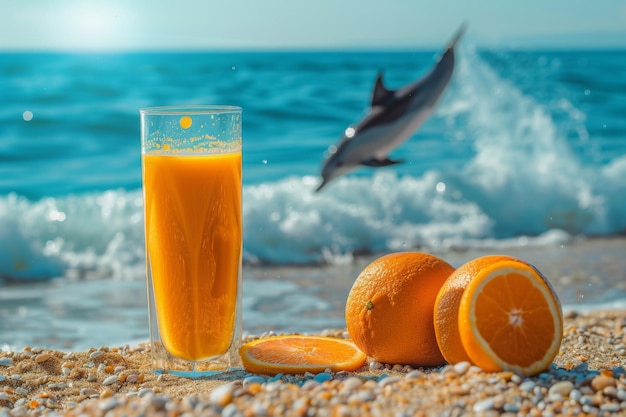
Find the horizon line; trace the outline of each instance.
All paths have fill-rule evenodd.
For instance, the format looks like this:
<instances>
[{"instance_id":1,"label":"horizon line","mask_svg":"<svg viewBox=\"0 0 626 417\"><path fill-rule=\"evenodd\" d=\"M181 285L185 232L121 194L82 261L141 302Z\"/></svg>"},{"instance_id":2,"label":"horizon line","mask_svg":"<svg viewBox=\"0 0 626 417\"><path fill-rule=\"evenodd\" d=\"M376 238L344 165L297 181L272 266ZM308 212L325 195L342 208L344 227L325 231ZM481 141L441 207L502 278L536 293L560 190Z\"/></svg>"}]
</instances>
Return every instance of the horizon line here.
<instances>
[{"instance_id":1,"label":"horizon line","mask_svg":"<svg viewBox=\"0 0 626 417\"><path fill-rule=\"evenodd\" d=\"M286 46L282 47L256 46L227 46L197 47L193 48L185 47L157 48L153 47L135 48L41 48L29 47L25 48L13 47L0 47L0 54L18 53L63 54L109 54L174 53L229 53L233 52L242 53L291 53L314 52L327 53L390 52L436 52L441 50L441 46L427 46L423 45L414 47L402 45L376 46L346 46ZM545 44L547 45L486 43L472 46L478 50L542 51L626 51L626 44L577 45L569 44Z\"/></svg>"}]
</instances>

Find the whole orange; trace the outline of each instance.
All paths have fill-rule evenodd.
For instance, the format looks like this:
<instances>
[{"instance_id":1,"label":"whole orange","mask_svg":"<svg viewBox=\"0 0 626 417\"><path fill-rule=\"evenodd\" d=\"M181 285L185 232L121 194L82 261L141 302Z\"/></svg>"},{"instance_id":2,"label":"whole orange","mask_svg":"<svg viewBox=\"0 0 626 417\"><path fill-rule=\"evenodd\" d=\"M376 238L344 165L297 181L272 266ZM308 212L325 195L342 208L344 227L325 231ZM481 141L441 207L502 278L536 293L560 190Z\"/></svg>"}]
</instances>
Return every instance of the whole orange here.
<instances>
[{"instance_id":1,"label":"whole orange","mask_svg":"<svg viewBox=\"0 0 626 417\"><path fill-rule=\"evenodd\" d=\"M435 366L443 364L444 360L436 341L433 319L434 303L440 288L455 268L436 256L419 252L399 252L380 257L365 267L355 281L347 299L345 316L348 331L354 343L370 357L380 362L418 366Z\"/></svg>"}]
</instances>

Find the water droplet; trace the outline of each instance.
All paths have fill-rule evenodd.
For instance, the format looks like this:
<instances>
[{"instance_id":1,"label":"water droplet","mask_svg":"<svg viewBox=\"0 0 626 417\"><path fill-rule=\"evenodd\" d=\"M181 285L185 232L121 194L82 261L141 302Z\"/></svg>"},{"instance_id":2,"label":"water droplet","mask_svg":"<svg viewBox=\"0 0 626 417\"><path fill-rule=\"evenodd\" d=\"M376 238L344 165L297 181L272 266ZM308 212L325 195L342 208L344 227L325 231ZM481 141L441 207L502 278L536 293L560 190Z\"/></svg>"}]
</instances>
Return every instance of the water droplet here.
<instances>
[{"instance_id":1,"label":"water droplet","mask_svg":"<svg viewBox=\"0 0 626 417\"><path fill-rule=\"evenodd\" d=\"M29 122L27 121L31 121L33 118L33 114L32 112L27 110L28 111L24 111L22 117L23 115L23 120Z\"/></svg>"}]
</instances>

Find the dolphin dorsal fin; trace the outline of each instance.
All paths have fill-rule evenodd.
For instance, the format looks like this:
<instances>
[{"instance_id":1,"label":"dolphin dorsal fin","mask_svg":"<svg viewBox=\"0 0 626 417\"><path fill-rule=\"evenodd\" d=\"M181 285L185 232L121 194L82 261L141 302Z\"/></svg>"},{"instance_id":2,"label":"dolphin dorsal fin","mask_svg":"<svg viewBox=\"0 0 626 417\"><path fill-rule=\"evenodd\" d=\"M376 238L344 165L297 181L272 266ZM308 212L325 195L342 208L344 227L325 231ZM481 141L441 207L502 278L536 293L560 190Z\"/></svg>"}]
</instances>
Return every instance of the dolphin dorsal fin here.
<instances>
[{"instance_id":1,"label":"dolphin dorsal fin","mask_svg":"<svg viewBox=\"0 0 626 417\"><path fill-rule=\"evenodd\" d=\"M384 86L383 81L383 75L381 71L378 75L376 80L372 98L371 107L381 106L385 104L388 100L394 93L394 91L388 89Z\"/></svg>"}]
</instances>

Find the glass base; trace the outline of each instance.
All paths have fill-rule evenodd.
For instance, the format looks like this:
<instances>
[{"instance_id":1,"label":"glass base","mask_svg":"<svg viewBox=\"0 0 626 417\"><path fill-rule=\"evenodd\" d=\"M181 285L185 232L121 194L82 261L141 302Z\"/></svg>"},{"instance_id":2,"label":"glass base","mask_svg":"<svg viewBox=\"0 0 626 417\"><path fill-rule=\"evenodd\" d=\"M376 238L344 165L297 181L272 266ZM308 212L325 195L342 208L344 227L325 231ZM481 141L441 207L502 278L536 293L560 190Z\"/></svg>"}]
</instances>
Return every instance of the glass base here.
<instances>
[{"instance_id":1,"label":"glass base","mask_svg":"<svg viewBox=\"0 0 626 417\"><path fill-rule=\"evenodd\" d=\"M210 377L223 375L227 373L245 372L245 368L230 368L225 370L205 371L177 371L157 369L153 372L160 375L165 374L170 374L175 376L193 379L205 378Z\"/></svg>"},{"instance_id":2,"label":"glass base","mask_svg":"<svg viewBox=\"0 0 626 417\"><path fill-rule=\"evenodd\" d=\"M241 363L241 359L238 352L241 345L241 337L235 339L234 343L225 354L217 357L201 361L190 361L176 358L169 354L161 343L153 341L151 344L153 369L156 374L168 374L190 378L197 378L214 376L230 372L242 371L244 369Z\"/></svg>"}]
</instances>

